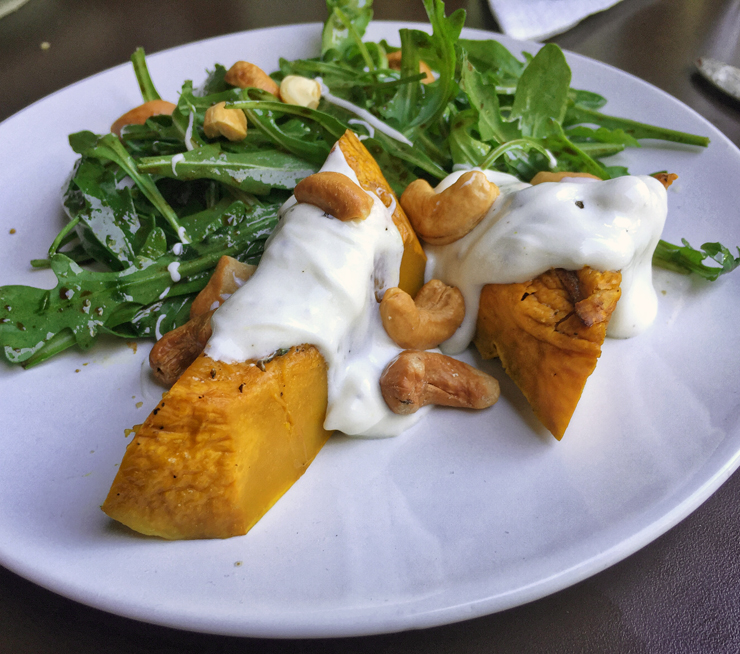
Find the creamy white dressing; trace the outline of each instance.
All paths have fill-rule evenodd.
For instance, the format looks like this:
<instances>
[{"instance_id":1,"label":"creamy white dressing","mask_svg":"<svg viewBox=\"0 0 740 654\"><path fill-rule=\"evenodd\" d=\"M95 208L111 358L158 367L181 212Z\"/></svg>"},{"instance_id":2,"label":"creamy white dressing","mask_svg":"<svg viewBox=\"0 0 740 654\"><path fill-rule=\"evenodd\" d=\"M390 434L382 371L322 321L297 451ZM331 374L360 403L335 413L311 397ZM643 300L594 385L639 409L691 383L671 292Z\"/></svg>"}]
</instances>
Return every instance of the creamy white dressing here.
<instances>
[{"instance_id":1,"label":"creamy white dressing","mask_svg":"<svg viewBox=\"0 0 740 654\"><path fill-rule=\"evenodd\" d=\"M368 131L368 135L360 135L357 137L361 140L364 140L368 138L373 138L375 133L375 128L366 121L359 119L351 119L347 121L349 125L360 125L364 127Z\"/></svg>"},{"instance_id":2,"label":"creamy white dressing","mask_svg":"<svg viewBox=\"0 0 740 654\"><path fill-rule=\"evenodd\" d=\"M180 262L173 262L168 264L167 268L170 275L171 279L175 284L181 280L181 276L179 272Z\"/></svg>"},{"instance_id":3,"label":"creamy white dressing","mask_svg":"<svg viewBox=\"0 0 740 654\"><path fill-rule=\"evenodd\" d=\"M160 340L162 337L161 329L161 324L164 319L165 319L166 315L167 314L163 314L158 317L158 318L155 325L155 336L156 340Z\"/></svg>"},{"instance_id":4,"label":"creamy white dressing","mask_svg":"<svg viewBox=\"0 0 740 654\"><path fill-rule=\"evenodd\" d=\"M172 170L174 177L175 175L176 178L177 174L176 168L177 164L184 160L184 154L180 153L179 154L173 155L171 162Z\"/></svg>"},{"instance_id":5,"label":"creamy white dressing","mask_svg":"<svg viewBox=\"0 0 740 654\"><path fill-rule=\"evenodd\" d=\"M527 281L552 268L580 269L586 265L598 270L620 270L622 274L622 294L609 324L608 335L618 337L629 337L640 333L652 323L657 312L657 296L652 284L652 255L662 232L667 212L666 190L660 182L649 176L629 176L601 182L584 183L582 179L571 182L545 183L532 187L503 172L484 171L490 180L499 186L501 193L481 223L465 237L446 246L427 246L428 261L426 279L436 278L459 288L465 297L466 313L465 320L454 336L440 347L445 353L459 353L468 346L474 335L480 293L484 285L491 283L514 283ZM440 193L466 172L461 170L446 177L435 190Z\"/></svg>"},{"instance_id":6,"label":"creamy white dressing","mask_svg":"<svg viewBox=\"0 0 740 654\"><path fill-rule=\"evenodd\" d=\"M384 367L401 351L386 334L380 318L376 295L398 284L403 242L390 213L377 196L369 194L373 201L372 211L365 220L342 222L310 204L297 203L293 197L280 209L281 220L267 242L265 251L254 275L225 302L213 315L213 334L205 350L210 357L230 363L267 357L276 350L306 343L316 345L328 365L328 407L324 427L359 436L390 436L399 434L417 421L425 411L408 416L395 415L386 405L380 392L379 379ZM360 185L339 148L335 147L321 170L342 173Z\"/></svg>"},{"instance_id":7,"label":"creamy white dressing","mask_svg":"<svg viewBox=\"0 0 740 654\"><path fill-rule=\"evenodd\" d=\"M191 151L195 149L192 142L192 137L194 121L194 112L191 110L189 114L189 118L188 123L185 134L184 141L185 146L188 151Z\"/></svg>"},{"instance_id":8,"label":"creamy white dressing","mask_svg":"<svg viewBox=\"0 0 740 654\"><path fill-rule=\"evenodd\" d=\"M320 77L315 78L321 86L322 97L328 102L345 109L355 114L381 132L392 138L413 147L412 142L400 132L391 127L366 110L350 102L333 95Z\"/></svg>"}]
</instances>

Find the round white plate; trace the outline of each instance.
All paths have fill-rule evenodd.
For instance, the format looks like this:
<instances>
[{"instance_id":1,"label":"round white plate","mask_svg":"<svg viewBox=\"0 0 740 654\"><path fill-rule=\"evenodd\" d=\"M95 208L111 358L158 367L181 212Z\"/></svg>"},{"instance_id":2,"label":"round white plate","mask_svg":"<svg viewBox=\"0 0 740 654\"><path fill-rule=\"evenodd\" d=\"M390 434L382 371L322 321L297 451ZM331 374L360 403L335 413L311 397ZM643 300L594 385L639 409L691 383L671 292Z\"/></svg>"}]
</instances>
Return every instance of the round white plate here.
<instances>
[{"instance_id":1,"label":"round white plate","mask_svg":"<svg viewBox=\"0 0 740 654\"><path fill-rule=\"evenodd\" d=\"M661 298L659 317L650 331L630 341L608 341L563 441L558 443L538 425L525 401L496 364L482 364L502 381L502 399L494 408L478 413L439 409L399 438L372 441L333 437L304 476L247 536L221 541L167 542L137 535L111 522L99 509L128 442L124 429L143 421L159 396L141 370L149 347L104 342L88 353L71 352L29 371L0 366L3 426L0 438L0 563L27 578L72 599L124 616L185 629L236 635L289 637L359 635L439 625L502 610L560 590L624 558L667 530L703 502L740 463L740 401L736 384L740 350L740 273L713 284L660 272L655 279ZM86 79L31 106L0 125L3 167L0 171L0 284L53 285L51 273L30 271L28 260L41 256L63 222L59 192L75 160L66 135L84 128L103 133L117 116L141 101L132 68L127 64ZM600 92L610 99L607 112L711 136L709 150L664 144L630 151L615 163L628 162L632 173L677 172L681 178L670 190L666 240L739 242L740 151L697 114L656 88L605 65L570 54L574 86ZM175 100L182 80L203 81L206 67L245 58L273 71L280 55L290 59L318 53L320 26L302 25L231 35L178 48L150 57L151 74L163 97ZM399 24L375 23L367 37L397 40ZM538 46L500 39L515 51ZM492 38L485 33L469 31L468 37Z\"/></svg>"}]
</instances>

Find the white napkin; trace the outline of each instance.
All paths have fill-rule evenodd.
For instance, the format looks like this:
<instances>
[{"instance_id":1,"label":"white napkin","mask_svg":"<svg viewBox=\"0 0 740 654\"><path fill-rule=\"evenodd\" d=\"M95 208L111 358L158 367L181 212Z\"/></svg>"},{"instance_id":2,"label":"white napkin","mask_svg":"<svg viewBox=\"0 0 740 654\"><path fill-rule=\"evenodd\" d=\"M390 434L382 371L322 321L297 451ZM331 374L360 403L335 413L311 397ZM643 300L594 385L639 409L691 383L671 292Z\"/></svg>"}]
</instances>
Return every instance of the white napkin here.
<instances>
[{"instance_id":1,"label":"white napkin","mask_svg":"<svg viewBox=\"0 0 740 654\"><path fill-rule=\"evenodd\" d=\"M502 30L506 35L523 40L541 40L563 32L574 26L587 16L608 9L621 0L488 0L491 9Z\"/></svg>"}]
</instances>

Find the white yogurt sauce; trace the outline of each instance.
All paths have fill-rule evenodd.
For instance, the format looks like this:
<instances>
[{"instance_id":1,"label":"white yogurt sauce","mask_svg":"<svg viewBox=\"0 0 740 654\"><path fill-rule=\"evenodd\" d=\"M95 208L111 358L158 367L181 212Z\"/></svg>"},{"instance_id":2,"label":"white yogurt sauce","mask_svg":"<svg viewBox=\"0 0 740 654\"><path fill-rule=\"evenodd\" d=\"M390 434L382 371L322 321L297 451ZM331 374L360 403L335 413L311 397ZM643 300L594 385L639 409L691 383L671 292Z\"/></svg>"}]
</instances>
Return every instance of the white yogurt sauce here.
<instances>
[{"instance_id":1,"label":"white yogurt sauce","mask_svg":"<svg viewBox=\"0 0 740 654\"><path fill-rule=\"evenodd\" d=\"M191 110L189 114L189 118L184 139L184 143L187 150L191 151L195 149L195 147L192 142L192 138L194 119L194 111Z\"/></svg>"},{"instance_id":2,"label":"white yogurt sauce","mask_svg":"<svg viewBox=\"0 0 740 654\"><path fill-rule=\"evenodd\" d=\"M177 173L176 168L177 164L184 160L184 154L180 153L179 154L173 155L171 162L172 170L174 176L177 177Z\"/></svg>"},{"instance_id":3,"label":"white yogurt sauce","mask_svg":"<svg viewBox=\"0 0 740 654\"><path fill-rule=\"evenodd\" d=\"M465 298L466 314L462 327L440 347L445 353L458 353L466 348L474 336L480 293L484 285L491 283L515 283L527 281L552 268L575 270L588 266L598 270L621 270L621 297L609 324L608 335L618 337L629 337L641 332L651 324L657 312L657 296L652 284L652 255L662 232L667 212L666 188L657 180L647 176L629 176L601 182L572 178L572 182L544 183L533 187L503 173L484 171L489 180L499 185L501 193L481 223L465 237L446 246L427 246L427 279L436 278L459 288ZM461 170L450 175L437 186L438 193L450 186L467 171Z\"/></svg>"},{"instance_id":4,"label":"white yogurt sauce","mask_svg":"<svg viewBox=\"0 0 740 654\"><path fill-rule=\"evenodd\" d=\"M413 147L413 143L399 131L391 127L366 110L346 100L344 100L333 95L320 77L316 77L316 81L321 85L321 96L328 102L353 113L379 131L394 139Z\"/></svg>"},{"instance_id":5,"label":"white yogurt sauce","mask_svg":"<svg viewBox=\"0 0 740 654\"><path fill-rule=\"evenodd\" d=\"M365 220L342 222L310 204L298 203L292 197L281 209L281 220L267 242L265 251L254 275L225 302L213 315L213 334L206 347L207 354L215 359L230 363L267 357L275 350L305 343L316 345L328 365L328 407L324 427L359 436L390 436L399 434L417 421L426 410L400 417L389 410L380 393L379 378L387 363L401 351L386 334L380 318L376 295L398 284L403 242L388 210L374 194L369 194L373 201L372 211ZM359 185L357 178L336 146L321 170L343 173Z\"/></svg>"},{"instance_id":6,"label":"white yogurt sauce","mask_svg":"<svg viewBox=\"0 0 740 654\"><path fill-rule=\"evenodd\" d=\"M167 269L170 274L172 282L176 283L181 280L181 276L179 272L180 262L173 262L167 265Z\"/></svg>"}]
</instances>

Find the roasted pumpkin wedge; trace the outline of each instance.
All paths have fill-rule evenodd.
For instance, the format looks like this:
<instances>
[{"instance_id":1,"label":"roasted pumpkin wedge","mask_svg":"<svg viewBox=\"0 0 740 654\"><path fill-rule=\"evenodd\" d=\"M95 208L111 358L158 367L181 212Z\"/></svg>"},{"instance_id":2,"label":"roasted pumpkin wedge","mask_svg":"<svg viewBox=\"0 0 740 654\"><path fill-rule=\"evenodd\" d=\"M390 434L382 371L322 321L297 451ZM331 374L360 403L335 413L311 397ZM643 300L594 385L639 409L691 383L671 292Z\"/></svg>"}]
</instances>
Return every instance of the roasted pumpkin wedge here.
<instances>
[{"instance_id":1,"label":"roasted pumpkin wedge","mask_svg":"<svg viewBox=\"0 0 740 654\"><path fill-rule=\"evenodd\" d=\"M530 281L522 283L485 285L481 293L474 344L484 358L499 357L506 372L522 391L537 417L558 440L562 438L578 403L587 379L595 368L606 333L608 322L620 296L621 273L617 272L600 272L587 267L578 271L550 270Z\"/></svg>"},{"instance_id":2,"label":"roasted pumpkin wedge","mask_svg":"<svg viewBox=\"0 0 740 654\"><path fill-rule=\"evenodd\" d=\"M127 449L102 510L109 516L139 532L168 539L223 538L245 534L293 484L301 476L331 434L323 428L327 405L327 365L318 350L310 344L298 345L268 362L246 362L227 365L202 354L188 367L141 426ZM414 294L423 283L425 256L411 226L375 161L356 136L348 131L337 143L364 188L377 194L388 207L395 205L392 216L403 238L405 248L401 266L402 284Z\"/></svg>"},{"instance_id":3,"label":"roasted pumpkin wedge","mask_svg":"<svg viewBox=\"0 0 740 654\"><path fill-rule=\"evenodd\" d=\"M141 533L172 539L225 538L246 533L303 473L331 434L323 428L327 399L326 366L321 354L312 346L296 347L260 367L253 363L223 364L201 354L137 430L102 508L111 517Z\"/></svg>"}]
</instances>

